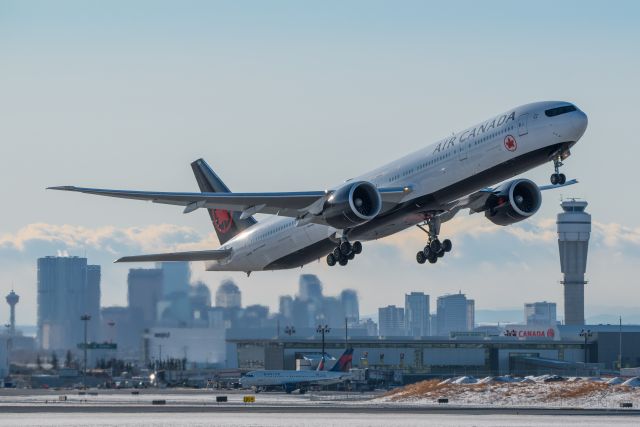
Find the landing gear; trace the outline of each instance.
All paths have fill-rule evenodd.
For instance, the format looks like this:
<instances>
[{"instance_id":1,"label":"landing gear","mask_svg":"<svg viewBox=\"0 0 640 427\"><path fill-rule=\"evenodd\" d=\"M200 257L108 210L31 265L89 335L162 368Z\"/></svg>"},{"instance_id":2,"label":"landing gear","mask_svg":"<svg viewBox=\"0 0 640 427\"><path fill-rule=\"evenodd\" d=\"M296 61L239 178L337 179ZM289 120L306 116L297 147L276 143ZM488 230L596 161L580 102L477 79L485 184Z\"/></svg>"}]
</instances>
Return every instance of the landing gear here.
<instances>
[{"instance_id":1,"label":"landing gear","mask_svg":"<svg viewBox=\"0 0 640 427\"><path fill-rule=\"evenodd\" d=\"M436 263L438 259L443 257L446 253L451 251L452 247L452 242L448 239L443 240L442 242L437 238L440 230L440 220L436 215L426 220L426 221L423 225L418 224L418 227L429 235L427 244L422 251L417 253L416 260L419 264L423 264L427 261L432 264ZM427 228L423 227L426 225Z\"/></svg>"},{"instance_id":2,"label":"landing gear","mask_svg":"<svg viewBox=\"0 0 640 427\"><path fill-rule=\"evenodd\" d=\"M554 166L554 173L550 176L550 181L552 185L564 185L566 182L566 176L560 172L560 168L563 164L562 159L566 158L563 152L562 152L555 156L553 160Z\"/></svg>"},{"instance_id":3,"label":"landing gear","mask_svg":"<svg viewBox=\"0 0 640 427\"><path fill-rule=\"evenodd\" d=\"M356 255L360 254L362 251L362 243L358 241L351 243L345 238L342 238L340 242L332 252L326 257L326 261L329 266L333 266L337 264L336 263L342 266L346 266L350 260L354 259Z\"/></svg>"}]
</instances>

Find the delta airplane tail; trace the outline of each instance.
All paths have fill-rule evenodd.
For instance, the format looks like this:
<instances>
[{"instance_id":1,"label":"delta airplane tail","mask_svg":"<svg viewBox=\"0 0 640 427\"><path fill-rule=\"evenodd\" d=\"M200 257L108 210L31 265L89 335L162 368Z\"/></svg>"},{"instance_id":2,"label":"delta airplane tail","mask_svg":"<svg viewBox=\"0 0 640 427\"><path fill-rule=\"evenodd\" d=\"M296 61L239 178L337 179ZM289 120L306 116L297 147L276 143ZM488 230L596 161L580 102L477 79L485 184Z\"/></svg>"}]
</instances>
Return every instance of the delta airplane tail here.
<instances>
[{"instance_id":1,"label":"delta airplane tail","mask_svg":"<svg viewBox=\"0 0 640 427\"><path fill-rule=\"evenodd\" d=\"M241 212L231 211L220 209L207 209L221 245L225 243L242 231L252 226L257 222L252 216L244 219L240 218ZM192 169L200 189L202 193L231 193L229 189L202 158L191 163Z\"/></svg>"},{"instance_id":2,"label":"delta airplane tail","mask_svg":"<svg viewBox=\"0 0 640 427\"><path fill-rule=\"evenodd\" d=\"M353 354L353 350L354 349L350 348L345 351L330 370L332 372L348 372L351 367Z\"/></svg>"}]
</instances>

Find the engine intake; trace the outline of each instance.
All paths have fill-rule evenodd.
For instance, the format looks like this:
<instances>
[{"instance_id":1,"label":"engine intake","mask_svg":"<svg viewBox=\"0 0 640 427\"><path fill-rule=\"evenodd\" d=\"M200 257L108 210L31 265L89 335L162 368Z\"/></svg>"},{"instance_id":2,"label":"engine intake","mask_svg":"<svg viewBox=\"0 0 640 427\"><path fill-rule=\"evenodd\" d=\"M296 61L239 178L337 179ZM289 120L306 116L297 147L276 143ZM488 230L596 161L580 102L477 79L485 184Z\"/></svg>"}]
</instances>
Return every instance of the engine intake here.
<instances>
[{"instance_id":1,"label":"engine intake","mask_svg":"<svg viewBox=\"0 0 640 427\"><path fill-rule=\"evenodd\" d=\"M336 190L325 203L321 214L328 225L338 229L347 229L364 223L376 217L379 213L382 207L382 199L376 187L372 183L363 181L346 184Z\"/></svg>"},{"instance_id":2,"label":"engine intake","mask_svg":"<svg viewBox=\"0 0 640 427\"><path fill-rule=\"evenodd\" d=\"M506 183L498 188L498 192L487 200L485 215L494 224L506 226L523 220L531 216L537 212L541 205L541 193L537 185L533 182L527 179L518 179Z\"/></svg>"}]
</instances>

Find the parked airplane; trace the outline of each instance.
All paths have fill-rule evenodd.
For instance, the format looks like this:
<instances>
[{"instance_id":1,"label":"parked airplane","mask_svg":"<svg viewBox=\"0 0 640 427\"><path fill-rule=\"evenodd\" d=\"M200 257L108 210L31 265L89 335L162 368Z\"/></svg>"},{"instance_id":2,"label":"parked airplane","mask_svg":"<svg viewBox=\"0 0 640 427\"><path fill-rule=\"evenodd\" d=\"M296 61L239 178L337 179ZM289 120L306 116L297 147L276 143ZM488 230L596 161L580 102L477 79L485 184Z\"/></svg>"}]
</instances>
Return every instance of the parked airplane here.
<instances>
[{"instance_id":1,"label":"parked airplane","mask_svg":"<svg viewBox=\"0 0 640 427\"><path fill-rule=\"evenodd\" d=\"M329 371L317 370L305 370L301 371L289 370L259 370L249 372L240 379L241 386L248 388L253 387L258 391L273 387L281 387L288 393L290 393L298 388L303 395L307 388L314 385L327 385L339 383L348 380L351 376L349 371L352 361L353 349L347 349L336 362Z\"/></svg>"},{"instance_id":2,"label":"parked airplane","mask_svg":"<svg viewBox=\"0 0 640 427\"><path fill-rule=\"evenodd\" d=\"M452 249L451 240L439 240L441 223L448 221L464 208L472 213L483 213L490 222L505 226L527 219L537 212L541 204L541 191L577 183L559 172L563 162L570 154L570 149L584 134L588 122L586 114L572 104L564 102L537 102L514 108L411 154L324 191L264 193L232 193L202 158L190 164L202 193L132 191L85 188L69 186L49 187L55 189L184 206L184 213L207 209L222 246L214 250L180 252L122 257L115 262L171 261L207 261L206 268L211 271L252 271L286 269L299 267L325 256L328 265L345 265L362 251L362 241L379 239L416 225L427 234L426 245L415 254L418 263L434 263ZM541 165L552 160L554 167L550 185L540 187L528 179L514 179L493 187L488 187ZM259 213L273 215L258 223L252 216Z\"/></svg>"}]
</instances>

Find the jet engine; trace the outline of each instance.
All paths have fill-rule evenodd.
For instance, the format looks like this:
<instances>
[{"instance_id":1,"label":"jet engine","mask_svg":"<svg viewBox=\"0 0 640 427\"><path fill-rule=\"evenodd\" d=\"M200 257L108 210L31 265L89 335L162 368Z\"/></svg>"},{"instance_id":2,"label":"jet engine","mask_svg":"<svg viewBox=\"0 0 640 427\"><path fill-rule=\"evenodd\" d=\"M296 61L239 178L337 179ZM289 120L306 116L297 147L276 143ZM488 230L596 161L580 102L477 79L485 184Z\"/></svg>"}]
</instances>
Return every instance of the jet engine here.
<instances>
[{"instance_id":1,"label":"jet engine","mask_svg":"<svg viewBox=\"0 0 640 427\"><path fill-rule=\"evenodd\" d=\"M360 182L348 183L335 190L325 203L321 214L328 225L338 229L348 229L364 223L376 217L382 208L382 200L380 194L377 189L372 183L364 181L358 181Z\"/></svg>"},{"instance_id":2,"label":"jet engine","mask_svg":"<svg viewBox=\"0 0 640 427\"><path fill-rule=\"evenodd\" d=\"M485 207L485 217L495 224L504 226L513 224L523 220L531 216L537 212L541 205L541 193L537 185L533 182L527 179L518 179L502 184L497 190L487 201Z\"/></svg>"}]
</instances>

